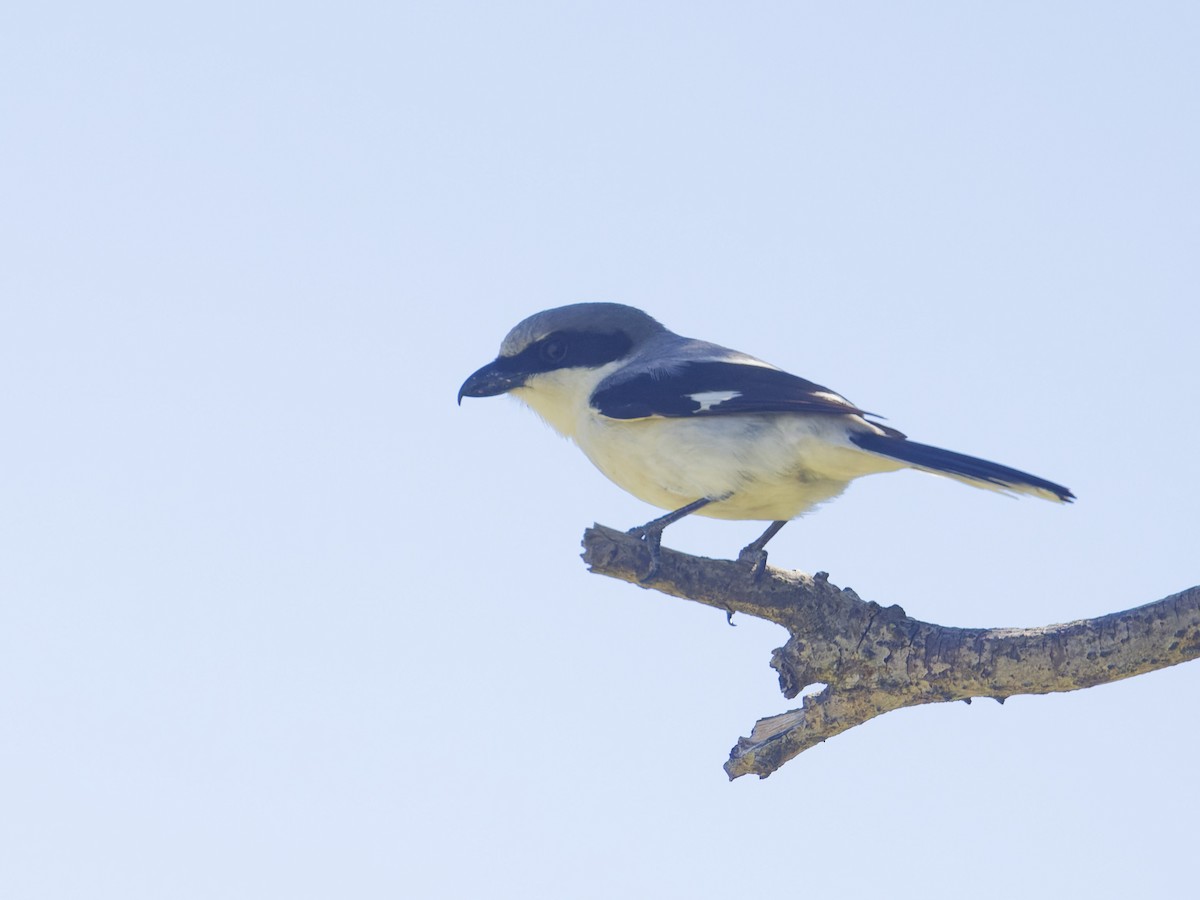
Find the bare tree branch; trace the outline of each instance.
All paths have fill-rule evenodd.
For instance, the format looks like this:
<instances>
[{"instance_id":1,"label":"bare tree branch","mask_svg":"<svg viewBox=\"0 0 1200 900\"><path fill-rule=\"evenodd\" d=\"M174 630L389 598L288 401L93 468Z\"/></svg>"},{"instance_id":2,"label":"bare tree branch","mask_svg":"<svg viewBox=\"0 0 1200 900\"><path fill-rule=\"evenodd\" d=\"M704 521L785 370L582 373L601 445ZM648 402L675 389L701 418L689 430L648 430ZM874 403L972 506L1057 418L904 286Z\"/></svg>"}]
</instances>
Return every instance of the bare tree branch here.
<instances>
[{"instance_id":1,"label":"bare tree branch","mask_svg":"<svg viewBox=\"0 0 1200 900\"><path fill-rule=\"evenodd\" d=\"M731 779L752 772L764 778L807 748L892 709L929 703L1069 691L1107 683L1200 657L1200 586L1137 608L1071 623L1032 628L954 628L910 619L899 606L881 607L829 582L824 572L813 576L769 567L757 581L745 563L694 557L663 547L658 572L645 584L640 579L649 570L649 552L641 540L598 524L585 532L583 558L592 571L724 610L764 618L787 628L790 638L771 658L785 696L793 699L808 685L824 684L817 692L804 695L801 708L757 721L749 737L740 738L724 767Z\"/></svg>"}]
</instances>

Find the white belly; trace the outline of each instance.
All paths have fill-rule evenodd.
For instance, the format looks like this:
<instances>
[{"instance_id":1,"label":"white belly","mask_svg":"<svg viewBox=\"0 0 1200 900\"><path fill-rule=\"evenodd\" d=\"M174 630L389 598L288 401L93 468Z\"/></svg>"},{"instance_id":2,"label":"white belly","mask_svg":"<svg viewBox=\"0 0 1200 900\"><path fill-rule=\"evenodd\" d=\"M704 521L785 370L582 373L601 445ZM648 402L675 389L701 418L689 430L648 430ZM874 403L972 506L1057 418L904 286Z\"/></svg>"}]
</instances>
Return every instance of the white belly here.
<instances>
[{"instance_id":1,"label":"white belly","mask_svg":"<svg viewBox=\"0 0 1200 900\"><path fill-rule=\"evenodd\" d=\"M754 415L689 419L610 420L589 412L571 435L591 461L610 479L636 497L666 510L676 509L702 497L729 497L700 509L696 514L727 519L788 520L840 494L851 480L862 475L902 468L901 464L860 450L846 440L848 418L835 416Z\"/></svg>"}]
</instances>

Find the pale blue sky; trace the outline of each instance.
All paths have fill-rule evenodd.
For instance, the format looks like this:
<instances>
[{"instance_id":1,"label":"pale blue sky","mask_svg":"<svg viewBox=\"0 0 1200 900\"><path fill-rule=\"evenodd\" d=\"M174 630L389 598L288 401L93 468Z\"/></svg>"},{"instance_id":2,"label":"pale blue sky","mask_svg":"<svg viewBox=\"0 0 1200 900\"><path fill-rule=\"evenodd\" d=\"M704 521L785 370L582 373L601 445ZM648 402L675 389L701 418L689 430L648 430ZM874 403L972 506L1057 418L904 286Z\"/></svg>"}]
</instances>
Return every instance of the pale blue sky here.
<instances>
[{"instance_id":1,"label":"pale blue sky","mask_svg":"<svg viewBox=\"0 0 1200 900\"><path fill-rule=\"evenodd\" d=\"M869 479L774 540L771 557L945 625L1040 625L1136 606L1197 583L1196 377L1200 227L1200 9L1191 3L313 4L23 4L0 16L0 418L0 896L17 898L544 897L928 896L930 878L977 896L1175 896L1194 890L1198 664L1071 695L894 712L802 755L769 780L727 783L720 764L757 717L789 709L767 664L781 630L588 575L576 554L586 524L638 525L656 512L615 488L526 411L503 399L453 405L457 386L529 312L586 299L640 305L678 331L727 343L835 388L917 439L996 459L1069 485L1080 499L1073 507L1007 499L912 472ZM668 531L669 546L726 557L759 532L758 524L696 520Z\"/></svg>"}]
</instances>

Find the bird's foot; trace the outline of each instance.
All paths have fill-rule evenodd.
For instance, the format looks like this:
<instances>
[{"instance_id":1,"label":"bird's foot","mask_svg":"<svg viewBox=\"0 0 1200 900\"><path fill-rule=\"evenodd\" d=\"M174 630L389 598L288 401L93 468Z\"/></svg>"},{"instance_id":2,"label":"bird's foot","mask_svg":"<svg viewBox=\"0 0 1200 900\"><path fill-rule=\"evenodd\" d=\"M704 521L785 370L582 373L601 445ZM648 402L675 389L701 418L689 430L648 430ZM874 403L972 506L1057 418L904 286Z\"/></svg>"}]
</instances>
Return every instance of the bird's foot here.
<instances>
[{"instance_id":1,"label":"bird's foot","mask_svg":"<svg viewBox=\"0 0 1200 900\"><path fill-rule=\"evenodd\" d=\"M650 525L645 525L630 529L626 534L640 539L647 546L649 553L649 565L645 574L640 577L639 582L646 583L650 581L659 573L661 558L661 544L663 528Z\"/></svg>"},{"instance_id":2,"label":"bird's foot","mask_svg":"<svg viewBox=\"0 0 1200 900\"><path fill-rule=\"evenodd\" d=\"M646 574L639 580L643 583L648 582L658 574L660 564L662 531L669 525L711 503L728 499L731 494L725 494L717 497L702 497L636 528L630 529L627 534L642 539L650 550L650 565ZM778 527L783 527L781 522Z\"/></svg>"},{"instance_id":3,"label":"bird's foot","mask_svg":"<svg viewBox=\"0 0 1200 900\"><path fill-rule=\"evenodd\" d=\"M773 521L759 538L749 544L740 551L738 558L739 563L748 567L752 581L758 584L766 570L768 556L764 547L787 523L786 519Z\"/></svg>"},{"instance_id":4,"label":"bird's foot","mask_svg":"<svg viewBox=\"0 0 1200 900\"><path fill-rule=\"evenodd\" d=\"M756 583L760 581L766 570L768 555L764 549L751 544L740 551L738 557L738 563L747 567L752 581Z\"/></svg>"}]
</instances>

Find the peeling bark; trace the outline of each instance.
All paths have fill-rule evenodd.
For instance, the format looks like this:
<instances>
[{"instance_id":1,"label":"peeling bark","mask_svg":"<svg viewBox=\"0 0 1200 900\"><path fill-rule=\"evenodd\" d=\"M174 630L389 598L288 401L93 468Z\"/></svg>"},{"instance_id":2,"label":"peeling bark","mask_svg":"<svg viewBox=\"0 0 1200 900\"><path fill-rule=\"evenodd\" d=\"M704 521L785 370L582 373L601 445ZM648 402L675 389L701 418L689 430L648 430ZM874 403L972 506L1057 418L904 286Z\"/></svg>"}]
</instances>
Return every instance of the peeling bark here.
<instances>
[{"instance_id":1,"label":"peeling bark","mask_svg":"<svg viewBox=\"0 0 1200 900\"><path fill-rule=\"evenodd\" d=\"M771 656L784 695L791 700L809 685L820 683L826 686L804 697L800 708L757 721L749 737L740 738L724 768L731 779L751 772L764 778L807 748L890 710L929 703L1069 691L1107 683L1200 657L1200 586L1140 607L1082 621L1031 628L954 628L912 619L899 606L881 607L829 582L824 572L814 576L768 567L758 580L745 563L694 557L662 547L659 569L647 583L640 580L649 569L649 553L643 541L599 524L585 532L583 556L591 571L725 610L766 619L787 628L789 640Z\"/></svg>"}]
</instances>

